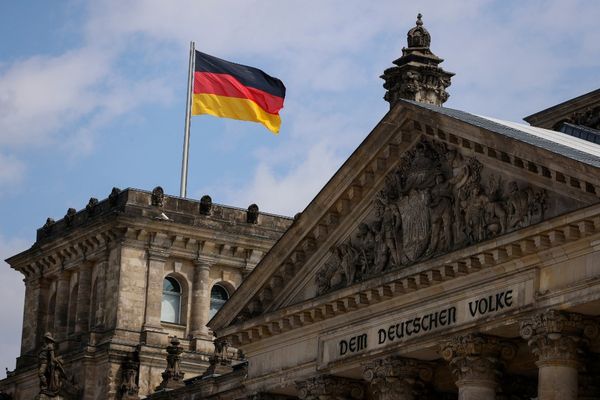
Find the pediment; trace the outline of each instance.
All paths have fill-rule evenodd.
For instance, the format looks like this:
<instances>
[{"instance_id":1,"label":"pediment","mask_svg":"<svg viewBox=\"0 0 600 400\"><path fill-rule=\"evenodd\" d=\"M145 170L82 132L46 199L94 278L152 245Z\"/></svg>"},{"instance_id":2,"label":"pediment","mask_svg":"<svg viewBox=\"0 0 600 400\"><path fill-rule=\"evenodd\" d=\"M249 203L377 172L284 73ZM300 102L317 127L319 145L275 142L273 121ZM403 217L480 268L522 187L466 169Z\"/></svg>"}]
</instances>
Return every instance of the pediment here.
<instances>
[{"instance_id":1,"label":"pediment","mask_svg":"<svg viewBox=\"0 0 600 400\"><path fill-rule=\"evenodd\" d=\"M247 279L225 308L209 325L216 330L297 304L312 301L340 289L493 240L557 216L597 203L600 192L597 166L542 149L529 143L518 143L514 137L504 137L496 132L407 103L398 105L386 116L311 203Z\"/></svg>"}]
</instances>

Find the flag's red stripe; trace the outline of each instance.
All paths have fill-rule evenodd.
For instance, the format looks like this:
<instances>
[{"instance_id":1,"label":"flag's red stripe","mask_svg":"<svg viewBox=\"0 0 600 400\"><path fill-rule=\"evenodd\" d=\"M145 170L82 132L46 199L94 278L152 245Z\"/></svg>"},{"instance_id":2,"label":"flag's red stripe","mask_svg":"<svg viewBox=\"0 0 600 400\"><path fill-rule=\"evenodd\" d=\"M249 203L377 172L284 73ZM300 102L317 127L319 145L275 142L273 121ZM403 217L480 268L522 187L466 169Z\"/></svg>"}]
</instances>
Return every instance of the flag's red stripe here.
<instances>
[{"instance_id":1,"label":"flag's red stripe","mask_svg":"<svg viewBox=\"0 0 600 400\"><path fill-rule=\"evenodd\" d=\"M236 78L230 75L206 72L194 72L194 94L204 93L237 98L242 98L252 100L264 110L271 114L278 114L279 110L283 107L283 98L273 95L258 89L245 86L239 82Z\"/></svg>"}]
</instances>

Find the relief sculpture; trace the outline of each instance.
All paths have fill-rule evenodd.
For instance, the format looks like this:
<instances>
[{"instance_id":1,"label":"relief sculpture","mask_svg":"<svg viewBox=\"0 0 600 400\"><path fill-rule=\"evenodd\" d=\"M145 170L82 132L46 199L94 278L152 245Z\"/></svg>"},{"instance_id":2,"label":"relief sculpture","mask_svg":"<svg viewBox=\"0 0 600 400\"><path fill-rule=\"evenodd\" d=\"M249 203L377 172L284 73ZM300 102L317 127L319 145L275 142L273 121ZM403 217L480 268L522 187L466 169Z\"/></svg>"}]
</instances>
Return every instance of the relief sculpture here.
<instances>
[{"instance_id":1,"label":"relief sculpture","mask_svg":"<svg viewBox=\"0 0 600 400\"><path fill-rule=\"evenodd\" d=\"M351 284L392 269L409 265L542 221L546 207L546 192L527 186L520 185L515 181L505 182L501 177L484 171L482 164L475 158L464 157L457 151L448 149L445 145L421 140L413 149L402 156L399 166L385 178L385 184L373 201L373 212L357 226L356 231L345 240L331 249L329 258L318 273L316 279L318 293L322 294Z\"/></svg>"}]
</instances>

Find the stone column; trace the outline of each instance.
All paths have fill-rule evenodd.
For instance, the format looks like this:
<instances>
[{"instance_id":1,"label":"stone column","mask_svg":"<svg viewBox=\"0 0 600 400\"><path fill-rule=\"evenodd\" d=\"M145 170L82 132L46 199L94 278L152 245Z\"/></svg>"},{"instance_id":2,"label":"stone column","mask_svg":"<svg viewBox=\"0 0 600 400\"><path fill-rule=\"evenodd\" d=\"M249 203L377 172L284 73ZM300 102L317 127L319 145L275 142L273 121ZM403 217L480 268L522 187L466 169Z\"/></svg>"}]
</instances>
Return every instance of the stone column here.
<instances>
[{"instance_id":1,"label":"stone column","mask_svg":"<svg viewBox=\"0 0 600 400\"><path fill-rule=\"evenodd\" d=\"M48 286L42 278L36 278L25 281L25 295L22 333L21 350L21 355L34 351L38 345L43 335L45 316L45 307L47 307L47 290Z\"/></svg>"},{"instance_id":2,"label":"stone column","mask_svg":"<svg viewBox=\"0 0 600 400\"><path fill-rule=\"evenodd\" d=\"M581 315L562 312L555 310L549 310L538 314L521 322L520 332L522 337L527 340L532 353L537 356L538 376L538 400L576 400L578 396L578 370L581 365L579 355L587 339L598 336L598 326L592 321L586 321Z\"/></svg>"},{"instance_id":3,"label":"stone column","mask_svg":"<svg viewBox=\"0 0 600 400\"><path fill-rule=\"evenodd\" d=\"M456 380L456 384L459 390L458 400L494 400L502 366L501 359L508 359L516 356L516 348L512 344L501 341L497 338L478 334L466 334L457 336L443 343L441 347L443 358L447 361Z\"/></svg>"},{"instance_id":4,"label":"stone column","mask_svg":"<svg viewBox=\"0 0 600 400\"><path fill-rule=\"evenodd\" d=\"M370 382L370 388L373 400L414 400L421 399L426 397L426 390L425 383L431 381L433 374L433 368L431 364L413 359L395 356L391 356L386 358L373 361L363 366L363 376L366 381Z\"/></svg>"},{"instance_id":5,"label":"stone column","mask_svg":"<svg viewBox=\"0 0 600 400\"><path fill-rule=\"evenodd\" d=\"M65 339L67 331L68 307L70 293L70 289L69 285L70 281L70 273L66 271L60 271L57 282L56 289L54 324L54 330L53 335L57 342Z\"/></svg>"},{"instance_id":6,"label":"stone column","mask_svg":"<svg viewBox=\"0 0 600 400\"><path fill-rule=\"evenodd\" d=\"M195 260L195 267L194 278L192 288L192 296L190 332L193 338L211 339L208 334L208 329L206 325L208 323L210 303L209 276L210 268L209 264L201 260Z\"/></svg>"},{"instance_id":7,"label":"stone column","mask_svg":"<svg viewBox=\"0 0 600 400\"><path fill-rule=\"evenodd\" d=\"M168 252L163 249L151 249L148 250L146 299L142 340L147 344L165 345L167 338L163 333L161 323L161 313L164 271L165 262L168 256Z\"/></svg>"},{"instance_id":8,"label":"stone column","mask_svg":"<svg viewBox=\"0 0 600 400\"><path fill-rule=\"evenodd\" d=\"M88 332L89 327L91 288L92 264L88 261L83 261L79 269L79 273L77 299L75 321L75 333L78 334ZM95 310L91 311L95 313Z\"/></svg>"},{"instance_id":9,"label":"stone column","mask_svg":"<svg viewBox=\"0 0 600 400\"><path fill-rule=\"evenodd\" d=\"M323 375L300 382L296 382L298 393L298 398L304 400L328 400L351 399L363 399L365 394L363 386L359 381L339 377L330 375Z\"/></svg>"}]
</instances>

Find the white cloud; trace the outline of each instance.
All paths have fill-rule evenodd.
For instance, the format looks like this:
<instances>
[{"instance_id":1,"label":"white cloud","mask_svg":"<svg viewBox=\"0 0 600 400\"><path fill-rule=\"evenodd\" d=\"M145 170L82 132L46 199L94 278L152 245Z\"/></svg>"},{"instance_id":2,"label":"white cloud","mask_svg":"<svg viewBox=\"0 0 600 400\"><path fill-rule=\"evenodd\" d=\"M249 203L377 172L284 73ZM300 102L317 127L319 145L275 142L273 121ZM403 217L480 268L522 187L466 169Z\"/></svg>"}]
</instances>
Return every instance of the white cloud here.
<instances>
[{"instance_id":1,"label":"white cloud","mask_svg":"<svg viewBox=\"0 0 600 400\"><path fill-rule=\"evenodd\" d=\"M20 343L23 313L24 289L24 285L21 274L11 269L3 260L20 252L27 248L27 242L19 238L8 238L0 232L0 292L5 300L0 302L0 314L4 323L0 324L0 380L5 376L5 367L12 371L15 366L15 361L20 352Z\"/></svg>"},{"instance_id":2,"label":"white cloud","mask_svg":"<svg viewBox=\"0 0 600 400\"><path fill-rule=\"evenodd\" d=\"M4 188L13 185L19 184L22 180L26 169L25 164L14 156L0 153L0 198L4 192Z\"/></svg>"}]
</instances>

